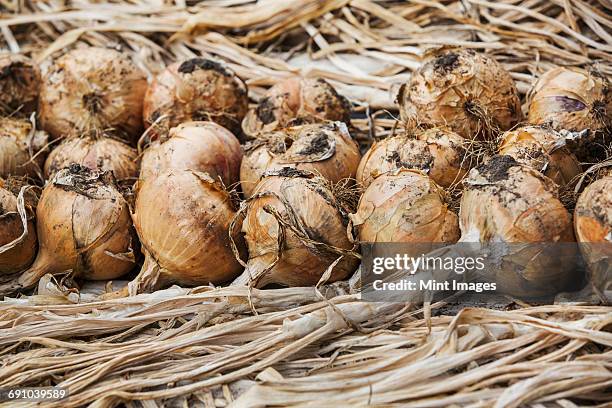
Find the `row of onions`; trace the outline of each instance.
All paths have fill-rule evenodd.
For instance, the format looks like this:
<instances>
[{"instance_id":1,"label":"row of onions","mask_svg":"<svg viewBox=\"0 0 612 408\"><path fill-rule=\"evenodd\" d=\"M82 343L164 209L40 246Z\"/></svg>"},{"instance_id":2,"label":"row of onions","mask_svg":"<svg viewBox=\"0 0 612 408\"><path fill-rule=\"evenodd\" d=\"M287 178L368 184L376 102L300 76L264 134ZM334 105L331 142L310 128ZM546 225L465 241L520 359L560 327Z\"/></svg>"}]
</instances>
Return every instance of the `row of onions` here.
<instances>
[{"instance_id":1,"label":"row of onions","mask_svg":"<svg viewBox=\"0 0 612 408\"><path fill-rule=\"evenodd\" d=\"M524 118L513 79L495 60L471 50L444 50L432 55L400 90L398 97L402 132L374 143L364 155L351 135L351 104L323 79L290 77L272 86L254 108L249 109L248 86L223 63L200 57L172 64L150 81L128 55L113 49L89 47L66 52L41 74L38 65L22 55L8 54L0 57L0 107L6 116L0 119L0 269L0 295L33 288L44 274L91 280L112 280L140 270L127 287L105 296L120 296L153 290L174 283L184 285L231 284L303 286L344 279L357 269L359 242L451 243L460 242L612 242L612 174L600 170L579 197L573 217L560 198L561 192L573 187L584 172L586 160L604 157L612 121L612 94L606 77L578 68L557 68L542 75L530 93L528 115ZM559 289L574 278L574 269L561 264L554 274L536 265L519 272L499 271L508 291L519 293L526 282L544 290ZM459 213L450 203L460 196ZM602 254L584 251L589 260Z\"/></svg>"}]
</instances>

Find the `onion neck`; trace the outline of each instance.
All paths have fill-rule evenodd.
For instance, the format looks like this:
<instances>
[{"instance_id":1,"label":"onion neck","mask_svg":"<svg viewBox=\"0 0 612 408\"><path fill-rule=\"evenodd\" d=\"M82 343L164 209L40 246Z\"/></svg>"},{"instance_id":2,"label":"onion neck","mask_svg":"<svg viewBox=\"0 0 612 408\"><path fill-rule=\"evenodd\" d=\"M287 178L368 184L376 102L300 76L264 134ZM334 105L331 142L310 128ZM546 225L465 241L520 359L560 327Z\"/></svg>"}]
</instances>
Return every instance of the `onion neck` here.
<instances>
[{"instance_id":1,"label":"onion neck","mask_svg":"<svg viewBox=\"0 0 612 408\"><path fill-rule=\"evenodd\" d=\"M249 260L246 267L242 274L235 279L231 284L231 286L250 286L258 288L264 287L268 284L273 282L273 276L270 267L274 261L275 257L275 253L269 253Z\"/></svg>"},{"instance_id":2,"label":"onion neck","mask_svg":"<svg viewBox=\"0 0 612 408\"><path fill-rule=\"evenodd\" d=\"M28 289L36 285L45 274L53 272L53 266L47 257L41 251L34 262L30 267L30 268L23 272L15 279L11 281L0 285L0 295L7 295L23 289Z\"/></svg>"}]
</instances>

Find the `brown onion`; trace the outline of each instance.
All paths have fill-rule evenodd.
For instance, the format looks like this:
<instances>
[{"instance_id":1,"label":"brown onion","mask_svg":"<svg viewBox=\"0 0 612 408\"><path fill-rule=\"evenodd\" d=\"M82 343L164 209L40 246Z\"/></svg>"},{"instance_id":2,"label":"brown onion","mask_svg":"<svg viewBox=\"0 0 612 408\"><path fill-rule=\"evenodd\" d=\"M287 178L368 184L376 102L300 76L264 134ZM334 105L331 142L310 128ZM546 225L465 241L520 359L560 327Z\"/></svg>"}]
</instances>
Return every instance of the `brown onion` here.
<instances>
[{"instance_id":1,"label":"brown onion","mask_svg":"<svg viewBox=\"0 0 612 408\"><path fill-rule=\"evenodd\" d=\"M4 184L0 182L0 275L11 274L25 270L33 261L36 255L37 243L36 232L34 222L34 210L25 200L24 195L26 191L27 187L23 187L16 196L10 189L5 188Z\"/></svg>"},{"instance_id":2,"label":"brown onion","mask_svg":"<svg viewBox=\"0 0 612 408\"><path fill-rule=\"evenodd\" d=\"M71 164L75 163L94 170L111 171L119 183L125 180L134 180L138 177L139 165L138 151L127 144L115 139L104 137L85 136L80 138L73 138L65 140L52 151L45 162L44 169L45 178L49 179L58 171L67 167Z\"/></svg>"},{"instance_id":3,"label":"brown onion","mask_svg":"<svg viewBox=\"0 0 612 408\"><path fill-rule=\"evenodd\" d=\"M427 173L431 179L441 186L446 188L459 181L463 178L469 168L469 164L466 160L468 149L468 143L464 138L445 128L432 128L417 133L416 137L406 134L387 138L374 143L361 160L356 175L357 181L366 187L379 175L394 171L400 168L417 169Z\"/></svg>"},{"instance_id":4,"label":"brown onion","mask_svg":"<svg viewBox=\"0 0 612 408\"><path fill-rule=\"evenodd\" d=\"M213 122L188 122L171 129L167 138L155 141L146 149L143 155L140 176L141 180L157 175L167 169L193 170L207 173L215 180L221 179L225 185L229 186L239 181L240 164L242 160L242 150L238 139L229 131L223 127Z\"/></svg>"},{"instance_id":5,"label":"brown onion","mask_svg":"<svg viewBox=\"0 0 612 408\"><path fill-rule=\"evenodd\" d=\"M48 134L44 131L34 129L31 122L27 120L11 118L0 118L0 177L21 176L35 177L41 175L41 171L45 158L46 148L48 140Z\"/></svg>"},{"instance_id":6,"label":"brown onion","mask_svg":"<svg viewBox=\"0 0 612 408\"><path fill-rule=\"evenodd\" d=\"M398 99L402 119L409 128L420 126L449 126L453 131L466 138L491 138L499 130L504 131L509 129L521 120L522 116L520 101L514 82L506 70L494 59L469 49L442 50L427 60L412 76L409 82L401 87Z\"/></svg>"},{"instance_id":7,"label":"brown onion","mask_svg":"<svg viewBox=\"0 0 612 408\"><path fill-rule=\"evenodd\" d=\"M0 286L0 294L32 287L44 274L54 274L70 271L74 277L92 280L104 280L117 278L130 271L134 265L134 256L132 248L132 224L128 204L114 185L111 173L100 173L75 164L61 171L45 187L38 203L36 215L39 244L39 252L32 266L11 284Z\"/></svg>"},{"instance_id":8,"label":"brown onion","mask_svg":"<svg viewBox=\"0 0 612 408\"><path fill-rule=\"evenodd\" d=\"M524 126L503 134L499 150L499 154L512 156L518 162L541 172L561 186L567 184L583 171L578 160L563 143L563 138L556 132L549 128L538 126Z\"/></svg>"},{"instance_id":9,"label":"brown onion","mask_svg":"<svg viewBox=\"0 0 612 408\"><path fill-rule=\"evenodd\" d=\"M310 78L290 77L279 82L270 88L259 102L258 106L248 112L242 123L242 129L247 136L255 137L260 134L287 127L295 124L317 122L328 120L349 123L351 110L351 106L347 99L339 94L328 82L321 78Z\"/></svg>"},{"instance_id":10,"label":"brown onion","mask_svg":"<svg viewBox=\"0 0 612 408\"><path fill-rule=\"evenodd\" d=\"M351 216L351 220L361 242L449 243L457 242L459 235L458 216L450 210L445 203L443 190L425 174L417 170L401 168L393 172L388 172L374 179L360 198L357 212Z\"/></svg>"},{"instance_id":11,"label":"brown onion","mask_svg":"<svg viewBox=\"0 0 612 408\"><path fill-rule=\"evenodd\" d=\"M244 273L234 281L234 285L251 285L255 287L262 287L273 283L289 286L308 286L315 285L326 271L338 258L343 257L332 269L328 282L346 278L357 266L357 259L349 253L352 245L348 238L346 231L348 219L342 204L334 195L329 187L329 182L312 174L289 168L268 173L258 185L252 198L244 203L241 210L246 213L242 222L242 230L248 245L249 258Z\"/></svg>"},{"instance_id":12,"label":"brown onion","mask_svg":"<svg viewBox=\"0 0 612 408\"><path fill-rule=\"evenodd\" d=\"M0 109L7 114L11 114L18 110L21 114L28 115L35 111L37 104L41 79L40 70L34 61L23 55L4 52L0 54Z\"/></svg>"},{"instance_id":13,"label":"brown onion","mask_svg":"<svg viewBox=\"0 0 612 408\"><path fill-rule=\"evenodd\" d=\"M235 214L229 195L222 186L207 174L191 170L179 170L169 169L154 177L147 178L139 187L133 218L145 256L145 263L138 277L129 284L129 293L133 294L152 290L169 283L178 283L184 285L205 285L211 283L218 284L236 277L242 269L233 254L228 234L229 225Z\"/></svg>"},{"instance_id":14,"label":"brown onion","mask_svg":"<svg viewBox=\"0 0 612 408\"><path fill-rule=\"evenodd\" d=\"M135 142L140 135L142 128L142 113L143 99L147 83L145 75L132 61L127 54L111 49L95 47L74 49L57 59L44 77L40 91L39 106L39 116L42 127L51 134L52 138L76 137L92 131L110 133L129 142Z\"/></svg>"},{"instance_id":15,"label":"brown onion","mask_svg":"<svg viewBox=\"0 0 612 408\"><path fill-rule=\"evenodd\" d=\"M213 121L228 129L237 136L240 131L240 124L248 109L248 97L246 84L228 68L220 63L215 61L201 58L193 58L180 63L172 64L156 77L148 87L144 102L144 121L147 128L155 123L158 130L150 130L151 136L163 134L169 129L184 122L195 121Z\"/></svg>"},{"instance_id":16,"label":"brown onion","mask_svg":"<svg viewBox=\"0 0 612 408\"><path fill-rule=\"evenodd\" d=\"M360 154L358 146L349 133L345 124L340 122L319 123L292 127L272 133L264 137L255 140L245 146L245 155L241 165L240 176L243 191L247 197L251 195L255 187L265 172L288 167L317 173L334 183L346 178L354 178L360 159Z\"/></svg>"}]
</instances>

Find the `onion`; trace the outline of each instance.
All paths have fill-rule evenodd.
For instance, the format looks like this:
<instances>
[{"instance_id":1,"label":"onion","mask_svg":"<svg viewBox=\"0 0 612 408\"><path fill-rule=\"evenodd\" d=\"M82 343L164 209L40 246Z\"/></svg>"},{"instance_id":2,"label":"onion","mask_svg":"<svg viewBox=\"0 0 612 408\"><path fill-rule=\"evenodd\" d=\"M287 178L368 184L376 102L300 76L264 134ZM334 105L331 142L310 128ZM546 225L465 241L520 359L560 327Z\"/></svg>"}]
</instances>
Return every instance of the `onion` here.
<instances>
[{"instance_id":1,"label":"onion","mask_svg":"<svg viewBox=\"0 0 612 408\"><path fill-rule=\"evenodd\" d=\"M242 150L238 139L228 130L213 122L188 122L171 129L167 139L155 141L145 151L142 158L141 175L142 180L157 175L167 169L193 170L207 173L214 179L221 179L225 185L230 185L239 181L240 164L242 159Z\"/></svg>"},{"instance_id":2,"label":"onion","mask_svg":"<svg viewBox=\"0 0 612 408\"><path fill-rule=\"evenodd\" d=\"M53 138L76 137L91 131L110 133L127 141L134 142L140 135L142 128L142 105L147 82L145 75L131 60L128 55L112 49L93 47L74 49L57 59L44 77L40 92L39 107L39 117L42 127L50 133Z\"/></svg>"},{"instance_id":3,"label":"onion","mask_svg":"<svg viewBox=\"0 0 612 408\"><path fill-rule=\"evenodd\" d=\"M129 286L129 293L133 294L152 290L168 283L178 283L184 285L203 285L211 283L218 284L236 277L242 269L233 254L228 234L229 225L235 214L229 194L207 174L191 170L178 170L170 169L161 173L156 177L147 178L139 187L133 218L136 229L140 238L145 256L145 263L139 275Z\"/></svg>"},{"instance_id":4,"label":"onion","mask_svg":"<svg viewBox=\"0 0 612 408\"><path fill-rule=\"evenodd\" d=\"M220 63L211 60L200 58L193 58L180 63L173 64L157 76L149 86L146 93L144 103L144 118L145 126L149 127L155 123L160 131L150 131L154 137L156 133L162 134L169 129L184 122L195 121L213 121L228 129L237 136L240 131L240 124L248 109L248 96L246 84L228 68Z\"/></svg>"},{"instance_id":5,"label":"onion","mask_svg":"<svg viewBox=\"0 0 612 408\"><path fill-rule=\"evenodd\" d=\"M557 196L558 186L549 179L530 167L520 164L509 155L494 156L488 163L471 170L464 182L465 188L461 199L460 212L461 242L500 243L510 244L507 254L499 269L487 270L505 293L518 296L529 295L539 295L559 291L574 279L573 273L575 265L565 262L563 256L540 255L544 247L535 243L574 242L571 217ZM572 250L567 246L558 250Z\"/></svg>"},{"instance_id":6,"label":"onion","mask_svg":"<svg viewBox=\"0 0 612 408\"><path fill-rule=\"evenodd\" d=\"M580 249L590 271L592 286L600 297L605 301L604 292L612 289L612 174L603 177L586 187L578 199L575 210L574 219L574 226L577 240L580 244Z\"/></svg>"},{"instance_id":7,"label":"onion","mask_svg":"<svg viewBox=\"0 0 612 408\"><path fill-rule=\"evenodd\" d=\"M459 237L459 229L457 215L447 208L444 198L444 191L425 174L417 170L400 168L394 172L388 172L374 179L365 191L359 201L357 212L351 216L351 220L361 242L395 242L418 243L452 243L457 241Z\"/></svg>"},{"instance_id":8,"label":"onion","mask_svg":"<svg viewBox=\"0 0 612 408\"><path fill-rule=\"evenodd\" d=\"M268 173L258 185L254 195L242 205L240 215L246 212L242 225L242 230L248 245L249 258L244 273L233 282L234 286L250 284L255 287L262 287L273 283L289 286L309 286L317 284L325 272L338 258L343 257L332 269L328 282L344 279L357 267L357 260L350 252L352 245L348 238L346 231L348 220L343 204L330 190L328 181L309 173L289 168L284 168L278 171Z\"/></svg>"},{"instance_id":9,"label":"onion","mask_svg":"<svg viewBox=\"0 0 612 408\"><path fill-rule=\"evenodd\" d=\"M259 180L266 171L277 170L288 167L317 173L334 183L346 178L354 178L360 159L360 154L358 146L349 133L345 124L340 122L331 122L321 124L311 124L292 127L272 133L264 137L255 140L245 146L245 155L241 165L240 174L242 189L246 196L250 196Z\"/></svg>"},{"instance_id":10,"label":"onion","mask_svg":"<svg viewBox=\"0 0 612 408\"><path fill-rule=\"evenodd\" d=\"M37 233L39 241L39 252L32 266L14 282L0 286L0 293L8 293L33 286L44 274L56 274L69 271L76 277L93 280L105 280L117 278L130 271L134 265L134 255L132 249L132 224L128 205L119 191L115 188L111 173L101 173L76 165L71 165L68 169L60 170L44 189L37 207Z\"/></svg>"},{"instance_id":11,"label":"onion","mask_svg":"<svg viewBox=\"0 0 612 408\"><path fill-rule=\"evenodd\" d=\"M17 110L21 113L27 116L36 110L41 79L39 67L30 59L23 55L4 52L0 54L0 109L7 114L11 114Z\"/></svg>"},{"instance_id":12,"label":"onion","mask_svg":"<svg viewBox=\"0 0 612 408\"><path fill-rule=\"evenodd\" d=\"M420 170L428 174L431 179L441 186L447 188L462 179L468 170L469 165L466 161L468 150L468 143L464 138L445 128L433 128L418 132L416 137L407 134L388 138L375 142L362 159L357 170L357 181L366 187L378 176L401 168Z\"/></svg>"},{"instance_id":13,"label":"onion","mask_svg":"<svg viewBox=\"0 0 612 408\"><path fill-rule=\"evenodd\" d=\"M398 98L402 120L411 128L417 126L435 126L448 125L453 131L466 138L491 138L499 130L504 131L509 129L522 119L520 100L513 80L500 64L493 59L469 49L443 50L425 62L412 76L409 82L401 87Z\"/></svg>"},{"instance_id":14,"label":"onion","mask_svg":"<svg viewBox=\"0 0 612 408\"><path fill-rule=\"evenodd\" d=\"M0 177L6 178L10 176L23 176L34 177L39 176L44 162L48 136L46 132L34 129L31 122L26 120L10 118L0 118Z\"/></svg>"},{"instance_id":15,"label":"onion","mask_svg":"<svg viewBox=\"0 0 612 408\"><path fill-rule=\"evenodd\" d=\"M247 114L242 124L242 128L245 134L254 137L260 134L298 124L325 121L341 121L346 123L350 122L351 105L347 99L339 94L328 82L321 78L309 78L291 77L277 83L268 90L255 109L251 109Z\"/></svg>"},{"instance_id":16,"label":"onion","mask_svg":"<svg viewBox=\"0 0 612 408\"><path fill-rule=\"evenodd\" d=\"M65 140L50 152L44 166L44 174L46 179L51 178L56 172L67 167L71 164L75 163L94 170L111 171L118 182L133 180L138 177L139 160L137 150L124 143L115 139L104 137L87 136L80 138L73 138Z\"/></svg>"},{"instance_id":17,"label":"onion","mask_svg":"<svg viewBox=\"0 0 612 408\"><path fill-rule=\"evenodd\" d=\"M563 144L563 138L552 129L540 126L525 126L515 130L509 131L502 135L502 141L499 150L499 154L512 156L518 162L541 172L561 186L566 185L582 172L579 160Z\"/></svg>"},{"instance_id":18,"label":"onion","mask_svg":"<svg viewBox=\"0 0 612 408\"><path fill-rule=\"evenodd\" d=\"M25 270L33 261L36 255L37 241L34 220L34 210L25 200L24 195L28 187L21 188L17 196L2 183L0 183L0 225L0 275L15 273Z\"/></svg>"}]
</instances>

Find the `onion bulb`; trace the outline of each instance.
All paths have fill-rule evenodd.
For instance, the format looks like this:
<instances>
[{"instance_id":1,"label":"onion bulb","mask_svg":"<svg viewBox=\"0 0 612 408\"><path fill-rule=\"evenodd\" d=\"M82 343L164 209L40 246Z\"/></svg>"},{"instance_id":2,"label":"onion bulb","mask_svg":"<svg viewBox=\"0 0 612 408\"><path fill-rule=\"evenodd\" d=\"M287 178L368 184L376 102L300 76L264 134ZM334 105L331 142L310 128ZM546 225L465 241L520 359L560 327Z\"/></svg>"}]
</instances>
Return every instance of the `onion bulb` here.
<instances>
[{"instance_id":1,"label":"onion bulb","mask_svg":"<svg viewBox=\"0 0 612 408\"><path fill-rule=\"evenodd\" d=\"M112 49L93 47L74 49L57 59L46 74L41 85L39 104L39 116L42 127L54 138L75 137L92 131L110 133L129 142L135 142L140 135L142 128L142 105L147 83L145 75L132 61L127 54Z\"/></svg>"},{"instance_id":2,"label":"onion bulb","mask_svg":"<svg viewBox=\"0 0 612 408\"><path fill-rule=\"evenodd\" d=\"M168 283L177 283L183 285L205 285L211 283L218 284L236 277L242 269L233 254L228 233L229 225L235 214L229 194L214 180L206 173L189 170L168 169L155 177L146 178L139 186L135 207L134 224L140 238L145 258L145 263L138 277L128 285L128 293L133 294L153 290ZM235 236L240 245L239 236Z\"/></svg>"},{"instance_id":3,"label":"onion bulb","mask_svg":"<svg viewBox=\"0 0 612 408\"><path fill-rule=\"evenodd\" d=\"M468 150L468 143L464 138L445 128L431 128L417 133L416 137L405 135L390 137L374 143L361 160L356 175L357 181L365 187L369 186L374 179L380 175L402 168L420 170L428 174L431 179L441 186L447 188L462 179L467 172L469 165L466 161Z\"/></svg>"},{"instance_id":4,"label":"onion bulb","mask_svg":"<svg viewBox=\"0 0 612 408\"><path fill-rule=\"evenodd\" d=\"M455 243L459 237L459 228L457 215L448 208L444 199L444 191L430 178L425 174L417 170L401 168L393 172L388 172L374 179L362 195L359 201L357 212L350 217L353 225L361 242L393 242L416 243Z\"/></svg>"},{"instance_id":5,"label":"onion bulb","mask_svg":"<svg viewBox=\"0 0 612 408\"><path fill-rule=\"evenodd\" d=\"M25 200L24 195L26 191L27 187L22 188L17 195L16 195L2 183L0 183L0 275L11 274L25 270L33 261L36 255L37 243L36 232L34 222L34 210Z\"/></svg>"},{"instance_id":6,"label":"onion bulb","mask_svg":"<svg viewBox=\"0 0 612 408\"><path fill-rule=\"evenodd\" d=\"M412 76L408 83L402 86L398 96L401 118L409 128L420 126L428 127L446 125L464 138L492 138L497 131L504 131L509 129L521 120L522 115L520 102L515 84L508 72L494 59L469 49L442 50L427 60Z\"/></svg>"},{"instance_id":7,"label":"onion bulb","mask_svg":"<svg viewBox=\"0 0 612 408\"><path fill-rule=\"evenodd\" d=\"M128 204L116 188L111 173L100 173L75 164L66 169L59 171L43 190L36 211L39 252L32 266L19 277L15 282L0 286L0 293L6 293L34 286L44 274L55 274L70 271L73 277L91 280L102 280L115 279L130 271L134 265L134 255L132 249L132 224Z\"/></svg>"},{"instance_id":8,"label":"onion bulb","mask_svg":"<svg viewBox=\"0 0 612 408\"><path fill-rule=\"evenodd\" d=\"M239 181L240 164L242 159L242 150L238 139L228 130L213 122L188 122L171 129L168 137L153 142L145 151L143 155L141 169L141 180L157 175L167 169L193 170L207 173L215 180L221 179L225 185L230 185Z\"/></svg>"},{"instance_id":9,"label":"onion bulb","mask_svg":"<svg viewBox=\"0 0 612 408\"><path fill-rule=\"evenodd\" d=\"M93 170L111 171L118 182L134 180L138 177L139 160L137 151L125 143L114 139L105 137L85 136L86 137L66 139L50 153L44 165L44 174L46 179L50 178L57 172L75 163Z\"/></svg>"},{"instance_id":10,"label":"onion bulb","mask_svg":"<svg viewBox=\"0 0 612 408\"><path fill-rule=\"evenodd\" d=\"M503 134L499 150L499 154L512 156L519 163L524 164L542 173L561 186L566 185L582 172L579 160L561 143L564 139L556 132L549 128L538 126L524 126Z\"/></svg>"},{"instance_id":11,"label":"onion bulb","mask_svg":"<svg viewBox=\"0 0 612 408\"><path fill-rule=\"evenodd\" d=\"M45 158L46 148L48 140L48 134L44 131L34 129L31 122L26 120L11 118L0 118L0 177L6 178L10 176L22 176L35 177L40 175Z\"/></svg>"},{"instance_id":12,"label":"onion bulb","mask_svg":"<svg viewBox=\"0 0 612 408\"><path fill-rule=\"evenodd\" d=\"M279 170L285 167L290 167L300 170L314 172L333 182L337 182L346 178L354 178L356 173L360 158L360 154L358 146L349 133L345 124L340 122L330 122L321 124L310 124L292 127L272 133L248 143L245 148L245 155L241 165L240 176L243 191L248 198L266 171Z\"/></svg>"},{"instance_id":13,"label":"onion bulb","mask_svg":"<svg viewBox=\"0 0 612 408\"><path fill-rule=\"evenodd\" d=\"M285 168L278 171L268 173L258 185L254 195L244 203L241 210L245 214L242 223L242 230L248 245L249 258L244 273L234 281L234 285L250 285L256 287L262 287L274 283L286 286L309 286L317 284L325 272L338 258L343 257L332 269L328 282L344 279L357 267L358 261L350 252L353 245L349 240L346 231L348 220L343 204L336 198L330 189L328 181L312 174L289 168Z\"/></svg>"},{"instance_id":14,"label":"onion bulb","mask_svg":"<svg viewBox=\"0 0 612 408\"><path fill-rule=\"evenodd\" d=\"M144 121L147 128L156 123L156 128L150 132L152 136L163 134L171 128L185 122L194 121L213 121L228 129L237 136L240 131L240 124L248 109L248 97L246 84L228 68L220 63L211 60L200 58L193 58L180 63L172 64L157 76L148 87L144 101Z\"/></svg>"},{"instance_id":15,"label":"onion bulb","mask_svg":"<svg viewBox=\"0 0 612 408\"><path fill-rule=\"evenodd\" d=\"M252 137L275 130L298 124L325 121L341 121L346 123L350 121L351 106L347 99L339 94L328 82L321 78L309 78L291 77L277 83L268 90L255 109L249 110L242 124L242 128L245 134Z\"/></svg>"},{"instance_id":16,"label":"onion bulb","mask_svg":"<svg viewBox=\"0 0 612 408\"><path fill-rule=\"evenodd\" d=\"M519 163L511 156L503 155L493 157L489 162L471 170L464 182L465 187L460 204L460 225L462 233L460 242L500 243L510 244L506 250L510 252L505 256L497 269L493 268L487 270L505 293L518 296L529 295L537 296L548 293L559 291L574 279L573 275L575 267L571 262L566 262L561 254L541 254L551 250L536 243L550 244L574 241L571 217L557 196L558 186L539 172L525 165ZM575 249L567 246L552 249L560 252Z\"/></svg>"},{"instance_id":17,"label":"onion bulb","mask_svg":"<svg viewBox=\"0 0 612 408\"><path fill-rule=\"evenodd\" d=\"M37 104L41 79L40 71L35 62L23 55L5 52L0 54L0 109L6 114L11 114L17 110L26 116L35 111Z\"/></svg>"}]
</instances>

